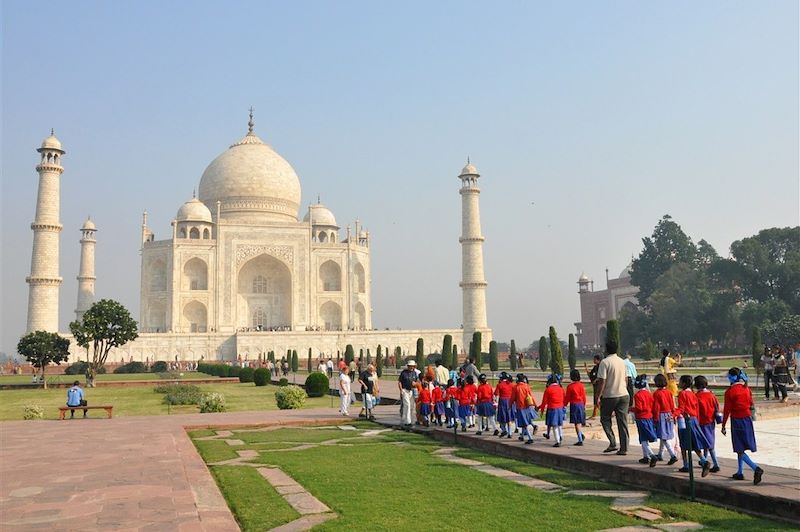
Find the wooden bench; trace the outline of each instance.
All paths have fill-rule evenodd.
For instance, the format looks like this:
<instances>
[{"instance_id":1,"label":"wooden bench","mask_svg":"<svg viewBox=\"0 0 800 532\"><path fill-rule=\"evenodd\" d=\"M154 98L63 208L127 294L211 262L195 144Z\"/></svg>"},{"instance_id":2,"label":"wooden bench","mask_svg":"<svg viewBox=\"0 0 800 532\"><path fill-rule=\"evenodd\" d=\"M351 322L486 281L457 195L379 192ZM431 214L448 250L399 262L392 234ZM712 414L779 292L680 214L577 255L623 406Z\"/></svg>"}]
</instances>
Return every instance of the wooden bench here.
<instances>
[{"instance_id":1,"label":"wooden bench","mask_svg":"<svg viewBox=\"0 0 800 532\"><path fill-rule=\"evenodd\" d=\"M93 405L91 406L87 405L85 406L63 406L59 407L59 420L65 420L65 414L69 411L83 410L100 409L105 409L108 418L112 418L113 405L101 405L97 406Z\"/></svg>"}]
</instances>

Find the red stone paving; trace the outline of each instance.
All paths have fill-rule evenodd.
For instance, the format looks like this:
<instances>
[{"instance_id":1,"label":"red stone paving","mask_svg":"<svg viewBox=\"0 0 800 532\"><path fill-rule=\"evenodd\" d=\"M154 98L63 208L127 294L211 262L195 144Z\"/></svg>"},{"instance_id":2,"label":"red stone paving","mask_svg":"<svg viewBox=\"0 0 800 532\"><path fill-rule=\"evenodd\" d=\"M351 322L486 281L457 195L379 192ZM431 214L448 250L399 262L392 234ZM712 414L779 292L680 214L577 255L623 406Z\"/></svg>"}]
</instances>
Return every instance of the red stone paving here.
<instances>
[{"instance_id":1,"label":"red stone paving","mask_svg":"<svg viewBox=\"0 0 800 532\"><path fill-rule=\"evenodd\" d=\"M184 427L228 427L276 424L341 422L342 418L335 410L327 409L138 417L76 419L68 421L14 421L0 423L0 530L48 530L233 531L239 528L206 466L188 437Z\"/></svg>"}]
</instances>

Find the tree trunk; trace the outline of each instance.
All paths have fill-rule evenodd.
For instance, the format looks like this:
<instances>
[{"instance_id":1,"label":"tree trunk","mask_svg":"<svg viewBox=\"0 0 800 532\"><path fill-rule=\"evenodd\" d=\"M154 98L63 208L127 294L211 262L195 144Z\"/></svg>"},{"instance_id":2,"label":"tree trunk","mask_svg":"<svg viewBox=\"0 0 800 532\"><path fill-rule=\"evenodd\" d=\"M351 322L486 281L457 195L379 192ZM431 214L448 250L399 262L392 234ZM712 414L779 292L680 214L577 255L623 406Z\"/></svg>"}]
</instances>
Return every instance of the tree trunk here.
<instances>
[{"instance_id":1,"label":"tree trunk","mask_svg":"<svg viewBox=\"0 0 800 532\"><path fill-rule=\"evenodd\" d=\"M94 388L95 386L95 377L96 375L94 369L90 367L87 371L86 374L86 386L89 388Z\"/></svg>"},{"instance_id":2,"label":"tree trunk","mask_svg":"<svg viewBox=\"0 0 800 532\"><path fill-rule=\"evenodd\" d=\"M44 389L47 389L47 382L45 378L45 367L43 366L42 365L40 379L41 379L43 386Z\"/></svg>"}]
</instances>

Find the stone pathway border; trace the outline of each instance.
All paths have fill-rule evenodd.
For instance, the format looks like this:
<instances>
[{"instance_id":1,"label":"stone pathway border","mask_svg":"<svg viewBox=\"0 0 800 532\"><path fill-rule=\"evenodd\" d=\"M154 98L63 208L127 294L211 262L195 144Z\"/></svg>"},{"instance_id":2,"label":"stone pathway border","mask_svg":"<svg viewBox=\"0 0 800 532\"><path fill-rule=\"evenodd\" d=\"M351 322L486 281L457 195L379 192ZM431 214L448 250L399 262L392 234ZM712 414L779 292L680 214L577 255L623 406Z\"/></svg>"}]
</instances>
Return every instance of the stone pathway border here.
<instances>
[{"instance_id":1,"label":"stone pathway border","mask_svg":"<svg viewBox=\"0 0 800 532\"><path fill-rule=\"evenodd\" d=\"M333 512L325 505L279 468L260 467L256 469L296 511L302 516L298 519L272 529L273 531L286 532L297 532L309 530L316 525L337 517L337 514Z\"/></svg>"}]
</instances>

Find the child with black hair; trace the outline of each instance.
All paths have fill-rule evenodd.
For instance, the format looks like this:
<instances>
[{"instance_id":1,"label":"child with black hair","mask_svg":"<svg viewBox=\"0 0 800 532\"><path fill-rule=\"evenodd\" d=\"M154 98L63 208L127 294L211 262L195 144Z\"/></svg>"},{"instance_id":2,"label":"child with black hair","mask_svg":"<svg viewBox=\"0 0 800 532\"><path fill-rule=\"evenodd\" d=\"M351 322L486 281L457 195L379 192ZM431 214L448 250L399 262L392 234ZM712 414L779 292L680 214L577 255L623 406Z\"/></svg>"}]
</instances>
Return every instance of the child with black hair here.
<instances>
[{"instance_id":1,"label":"child with black hair","mask_svg":"<svg viewBox=\"0 0 800 532\"><path fill-rule=\"evenodd\" d=\"M487 377L483 372L479 376L479 384L476 391L476 409L479 420L479 429L475 435L480 435L485 431L493 430L496 437L499 433L494 418L495 414L495 410L493 402L493 397L494 393L492 387L487 382Z\"/></svg>"},{"instance_id":2,"label":"child with black hair","mask_svg":"<svg viewBox=\"0 0 800 532\"><path fill-rule=\"evenodd\" d=\"M526 444L533 444L533 435L537 430L537 426L533 423L537 416L536 411L536 404L531 390L529 386L527 377L520 372L517 376L517 382L513 392L513 399L516 406L516 424L520 431L520 435L518 439ZM528 426L533 425L533 433L529 432Z\"/></svg>"},{"instance_id":3,"label":"child with black hair","mask_svg":"<svg viewBox=\"0 0 800 532\"><path fill-rule=\"evenodd\" d=\"M731 438L734 450L737 454L738 460L738 471L731 477L736 480L744 480L743 471L743 464L746 463L754 472L754 485L758 485L762 479L764 472L745 452L749 450L753 452L757 450L752 418L753 401L752 394L747 384L747 375L738 368L734 367L729 370L728 375L730 386L725 392L723 408L723 415L721 431L723 435L727 435L726 428L727 421L730 417L732 431Z\"/></svg>"},{"instance_id":4,"label":"child with black hair","mask_svg":"<svg viewBox=\"0 0 800 532\"><path fill-rule=\"evenodd\" d=\"M472 376L468 376L460 381L460 387L458 393L458 416L461 423L461 429L463 433L467 431L469 419L472 414L472 406L475 401L476 389L473 378Z\"/></svg>"},{"instance_id":5,"label":"child with black hair","mask_svg":"<svg viewBox=\"0 0 800 532\"><path fill-rule=\"evenodd\" d=\"M442 417L445 413L444 390L443 384L435 384L431 393L432 397L433 409L432 416L438 426L443 426Z\"/></svg>"},{"instance_id":6,"label":"child with black hair","mask_svg":"<svg viewBox=\"0 0 800 532\"><path fill-rule=\"evenodd\" d=\"M548 438L551 431L554 433L555 443L552 447L560 447L563 438L562 427L565 415L565 393L561 385L560 375L552 374L547 378L547 383L539 409L540 413L546 411L546 417L547 433L544 437Z\"/></svg>"},{"instance_id":7,"label":"child with black hair","mask_svg":"<svg viewBox=\"0 0 800 532\"><path fill-rule=\"evenodd\" d=\"M713 465L709 471L714 474L720 470L715 450L715 432L716 424L721 421L722 417L719 406L719 402L715 394L708 389L708 382L706 377L699 375L694 378L695 394L697 398L699 410L698 419L699 425L708 443L708 447L704 451L704 455L706 459L711 458Z\"/></svg>"},{"instance_id":8,"label":"child with black hair","mask_svg":"<svg viewBox=\"0 0 800 532\"><path fill-rule=\"evenodd\" d=\"M653 407L654 401L653 396L647 388L647 374L639 374L634 381L634 387L638 390L634 396L634 403L631 410L634 414L640 442L643 453L643 457L638 463L647 464L651 467L655 467L657 460L657 456L650 450L649 443L654 442L658 439L653 421Z\"/></svg>"},{"instance_id":9,"label":"child with black hair","mask_svg":"<svg viewBox=\"0 0 800 532\"><path fill-rule=\"evenodd\" d=\"M459 388L455 385L455 381L453 379L449 379L447 383L447 387L445 391L445 415L447 424L447 428L454 428L456 425L456 420L458 412L459 396Z\"/></svg>"},{"instance_id":10,"label":"child with black hair","mask_svg":"<svg viewBox=\"0 0 800 532\"><path fill-rule=\"evenodd\" d=\"M701 452L708 447L708 443L699 426L698 420L699 408L696 396L691 390L693 382L691 375L681 375L677 386L682 390L678 394L678 404L675 415L678 425L678 431L683 462L683 467L677 471L689 473L689 448L697 454L702 470L701 476L706 477L710 471L710 465Z\"/></svg>"},{"instance_id":11,"label":"child with black hair","mask_svg":"<svg viewBox=\"0 0 800 532\"><path fill-rule=\"evenodd\" d=\"M578 441L574 445L579 446L583 446L584 436L581 429L585 424L586 420L586 413L585 409L586 399L586 394L584 386L581 380L580 372L576 369L572 369L570 373L571 384L568 385L566 391L566 402L569 406L569 423L574 425Z\"/></svg>"},{"instance_id":12,"label":"child with black hair","mask_svg":"<svg viewBox=\"0 0 800 532\"><path fill-rule=\"evenodd\" d=\"M670 459L666 465L672 465L678 461L677 457L670 442L674 439L674 428L673 417L675 408L674 399L671 391L667 389L667 378L662 374L657 374L654 378L654 383L657 389L653 394L653 410L654 422L659 440L659 450L657 456L657 461L663 461L663 451L665 447L670 455Z\"/></svg>"},{"instance_id":13,"label":"child with black hair","mask_svg":"<svg viewBox=\"0 0 800 532\"><path fill-rule=\"evenodd\" d=\"M513 420L513 415L511 407L513 391L512 377L505 371L500 373L500 379L494 390L494 396L497 397L497 413L496 418L501 430L499 437L511 438L510 431L511 433L510 424Z\"/></svg>"}]
</instances>

